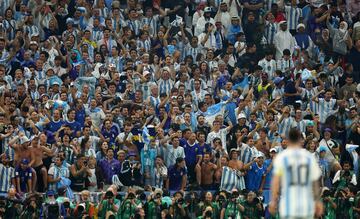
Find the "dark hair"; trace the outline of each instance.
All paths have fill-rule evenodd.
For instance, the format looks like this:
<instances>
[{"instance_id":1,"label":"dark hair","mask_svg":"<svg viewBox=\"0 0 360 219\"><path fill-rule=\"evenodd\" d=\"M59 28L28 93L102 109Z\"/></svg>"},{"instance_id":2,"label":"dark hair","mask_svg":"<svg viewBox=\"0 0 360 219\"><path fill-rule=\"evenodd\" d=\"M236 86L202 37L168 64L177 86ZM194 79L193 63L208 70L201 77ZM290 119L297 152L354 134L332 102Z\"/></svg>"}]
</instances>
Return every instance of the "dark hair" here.
<instances>
[{"instance_id":1,"label":"dark hair","mask_svg":"<svg viewBox=\"0 0 360 219\"><path fill-rule=\"evenodd\" d=\"M289 141L293 142L297 142L301 139L301 135L300 131L296 128L291 128L289 132L288 137Z\"/></svg>"}]
</instances>

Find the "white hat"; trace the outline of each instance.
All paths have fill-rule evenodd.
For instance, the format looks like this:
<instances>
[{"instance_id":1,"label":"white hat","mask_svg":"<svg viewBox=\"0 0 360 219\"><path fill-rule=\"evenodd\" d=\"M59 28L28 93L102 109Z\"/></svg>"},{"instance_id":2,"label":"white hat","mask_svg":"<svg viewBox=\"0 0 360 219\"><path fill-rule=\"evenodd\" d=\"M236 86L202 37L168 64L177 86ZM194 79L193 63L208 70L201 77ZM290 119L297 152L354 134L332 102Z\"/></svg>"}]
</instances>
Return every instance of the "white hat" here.
<instances>
[{"instance_id":1,"label":"white hat","mask_svg":"<svg viewBox=\"0 0 360 219\"><path fill-rule=\"evenodd\" d=\"M205 7L204 12L204 13L211 12L212 11L210 7Z\"/></svg>"},{"instance_id":2,"label":"white hat","mask_svg":"<svg viewBox=\"0 0 360 219\"><path fill-rule=\"evenodd\" d=\"M33 44L37 45L39 44L35 41L30 41L30 45Z\"/></svg>"},{"instance_id":3,"label":"white hat","mask_svg":"<svg viewBox=\"0 0 360 219\"><path fill-rule=\"evenodd\" d=\"M237 118L238 119L246 119L246 115L244 113L240 113Z\"/></svg>"},{"instance_id":4,"label":"white hat","mask_svg":"<svg viewBox=\"0 0 360 219\"><path fill-rule=\"evenodd\" d=\"M305 28L305 25L303 23L299 23L297 26L297 30L298 29L302 27Z\"/></svg>"},{"instance_id":5,"label":"white hat","mask_svg":"<svg viewBox=\"0 0 360 219\"><path fill-rule=\"evenodd\" d=\"M25 136L21 136L23 137L20 137L20 144L24 144L25 143L30 142L29 138Z\"/></svg>"},{"instance_id":6,"label":"white hat","mask_svg":"<svg viewBox=\"0 0 360 219\"><path fill-rule=\"evenodd\" d=\"M144 71L143 74L144 77L149 74L152 74L148 71Z\"/></svg>"},{"instance_id":7,"label":"white hat","mask_svg":"<svg viewBox=\"0 0 360 219\"><path fill-rule=\"evenodd\" d=\"M261 152L259 152L256 154L256 158L263 157L264 157L264 154Z\"/></svg>"},{"instance_id":8,"label":"white hat","mask_svg":"<svg viewBox=\"0 0 360 219\"><path fill-rule=\"evenodd\" d=\"M273 152L277 153L277 149L273 147L273 149L272 147L269 151L270 153Z\"/></svg>"}]
</instances>

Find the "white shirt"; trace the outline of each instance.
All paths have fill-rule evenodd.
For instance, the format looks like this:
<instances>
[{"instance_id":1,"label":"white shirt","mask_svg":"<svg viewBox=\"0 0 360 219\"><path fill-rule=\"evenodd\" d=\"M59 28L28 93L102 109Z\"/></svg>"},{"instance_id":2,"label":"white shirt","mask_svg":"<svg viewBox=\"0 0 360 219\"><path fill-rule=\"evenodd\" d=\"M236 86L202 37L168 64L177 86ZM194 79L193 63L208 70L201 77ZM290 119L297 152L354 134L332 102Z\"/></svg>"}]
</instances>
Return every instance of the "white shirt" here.
<instances>
[{"instance_id":1,"label":"white shirt","mask_svg":"<svg viewBox=\"0 0 360 219\"><path fill-rule=\"evenodd\" d=\"M226 128L222 128L224 129L221 129L217 132L213 131L208 134L206 142L207 144L211 144L212 148L213 146L214 148L213 141L215 138L220 138L221 142L222 142L222 146L225 151L227 151L226 138L226 134L227 136L228 132Z\"/></svg>"}]
</instances>

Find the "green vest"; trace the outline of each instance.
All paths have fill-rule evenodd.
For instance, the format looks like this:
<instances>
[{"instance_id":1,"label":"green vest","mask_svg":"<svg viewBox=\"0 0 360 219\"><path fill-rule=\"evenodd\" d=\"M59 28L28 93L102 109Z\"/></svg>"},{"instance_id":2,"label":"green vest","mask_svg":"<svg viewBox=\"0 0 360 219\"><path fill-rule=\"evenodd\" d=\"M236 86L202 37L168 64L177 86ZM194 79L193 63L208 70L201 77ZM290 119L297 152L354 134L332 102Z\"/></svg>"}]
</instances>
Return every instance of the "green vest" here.
<instances>
[{"instance_id":1,"label":"green vest","mask_svg":"<svg viewBox=\"0 0 360 219\"><path fill-rule=\"evenodd\" d=\"M102 209L99 213L98 211L99 219L105 219L106 215L106 211L107 212L112 210L112 206L108 203L108 200L103 200L102 203ZM114 199L114 204L119 206L120 204L120 200L116 199ZM120 219L119 211L117 212L113 212L115 215L116 219Z\"/></svg>"}]
</instances>

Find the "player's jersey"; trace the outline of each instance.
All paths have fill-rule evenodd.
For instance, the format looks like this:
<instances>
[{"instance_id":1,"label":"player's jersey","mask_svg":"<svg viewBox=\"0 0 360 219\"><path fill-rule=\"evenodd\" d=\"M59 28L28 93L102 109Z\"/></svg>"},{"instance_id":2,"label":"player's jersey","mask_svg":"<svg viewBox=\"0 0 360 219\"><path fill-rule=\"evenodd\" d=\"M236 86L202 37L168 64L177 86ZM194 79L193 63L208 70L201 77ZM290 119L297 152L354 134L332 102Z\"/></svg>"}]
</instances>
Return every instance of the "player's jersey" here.
<instances>
[{"instance_id":1,"label":"player's jersey","mask_svg":"<svg viewBox=\"0 0 360 219\"><path fill-rule=\"evenodd\" d=\"M314 214L314 202L313 187L312 189L313 182L319 179L321 175L320 169L314 157L309 152L304 149L292 148L282 151L275 159L274 164L274 175L280 176L281 194L279 207L280 217L301 217L312 218Z\"/></svg>"}]
</instances>

